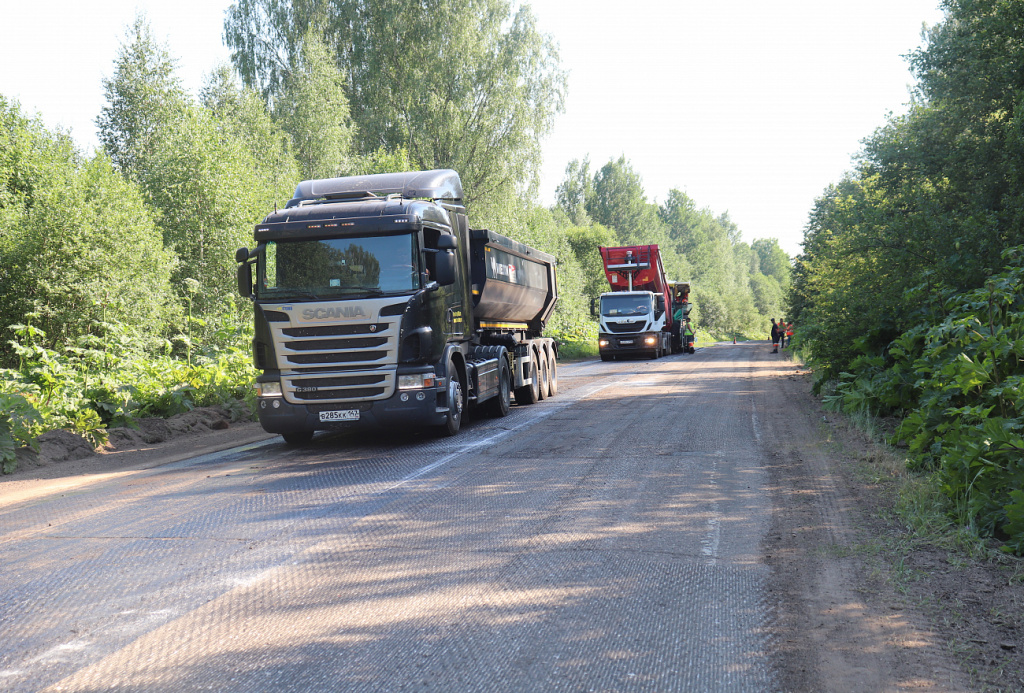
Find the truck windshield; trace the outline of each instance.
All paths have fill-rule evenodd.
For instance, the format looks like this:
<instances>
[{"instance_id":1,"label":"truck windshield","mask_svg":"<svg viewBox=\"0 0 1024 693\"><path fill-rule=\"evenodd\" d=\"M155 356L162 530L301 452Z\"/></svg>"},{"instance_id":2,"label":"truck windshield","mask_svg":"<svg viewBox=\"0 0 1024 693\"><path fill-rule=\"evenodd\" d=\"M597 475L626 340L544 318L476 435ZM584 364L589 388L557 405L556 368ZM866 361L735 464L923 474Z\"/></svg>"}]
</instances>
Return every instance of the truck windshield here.
<instances>
[{"instance_id":1,"label":"truck windshield","mask_svg":"<svg viewBox=\"0 0 1024 693\"><path fill-rule=\"evenodd\" d=\"M294 298L334 298L358 294L408 293L420 289L420 272L416 239L412 234L401 235L288 241L268 241L262 248L258 260L258 297L288 300Z\"/></svg>"},{"instance_id":2,"label":"truck windshield","mask_svg":"<svg viewBox=\"0 0 1024 693\"><path fill-rule=\"evenodd\" d=\"M601 315L608 317L648 315L651 311L651 301L649 296L637 295L607 295L601 297Z\"/></svg>"}]
</instances>

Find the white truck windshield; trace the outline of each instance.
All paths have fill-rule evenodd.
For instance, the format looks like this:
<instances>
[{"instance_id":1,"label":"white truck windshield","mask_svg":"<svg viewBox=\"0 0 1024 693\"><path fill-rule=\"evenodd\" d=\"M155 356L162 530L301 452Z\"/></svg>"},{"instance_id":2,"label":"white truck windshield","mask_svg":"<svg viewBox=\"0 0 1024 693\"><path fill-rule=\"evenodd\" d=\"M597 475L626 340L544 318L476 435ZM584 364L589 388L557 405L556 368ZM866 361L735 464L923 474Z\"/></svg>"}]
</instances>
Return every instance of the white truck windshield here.
<instances>
[{"instance_id":1,"label":"white truck windshield","mask_svg":"<svg viewBox=\"0 0 1024 693\"><path fill-rule=\"evenodd\" d=\"M606 317L613 317L647 315L652 312L651 295L624 294L622 295L606 295L601 297L601 314Z\"/></svg>"}]
</instances>

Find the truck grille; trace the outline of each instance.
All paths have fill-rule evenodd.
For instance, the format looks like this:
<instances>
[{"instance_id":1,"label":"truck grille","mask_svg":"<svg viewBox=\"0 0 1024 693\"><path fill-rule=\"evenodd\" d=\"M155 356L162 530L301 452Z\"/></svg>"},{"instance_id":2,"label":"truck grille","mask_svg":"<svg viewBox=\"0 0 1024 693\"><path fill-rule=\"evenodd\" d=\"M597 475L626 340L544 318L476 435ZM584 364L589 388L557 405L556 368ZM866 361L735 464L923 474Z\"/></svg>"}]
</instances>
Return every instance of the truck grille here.
<instances>
[{"instance_id":1,"label":"truck grille","mask_svg":"<svg viewBox=\"0 0 1024 693\"><path fill-rule=\"evenodd\" d=\"M288 402L324 404L385 399L393 395L397 384L398 338L401 316L397 315L388 323L386 317L379 318L381 322L348 323L327 325L283 323L269 323L274 339L284 397Z\"/></svg>"},{"instance_id":2,"label":"truck grille","mask_svg":"<svg viewBox=\"0 0 1024 693\"><path fill-rule=\"evenodd\" d=\"M373 323L375 324L314 326L281 329L281 333L287 337L302 338L340 336L367 334L378 334L385 331L391 326L387 323Z\"/></svg>"},{"instance_id":3,"label":"truck grille","mask_svg":"<svg viewBox=\"0 0 1024 693\"><path fill-rule=\"evenodd\" d=\"M358 361L373 361L383 359L388 353L384 351L361 351L357 353L322 353L306 355L289 355L286 357L289 363L296 364L331 364L348 363Z\"/></svg>"},{"instance_id":4,"label":"truck grille","mask_svg":"<svg viewBox=\"0 0 1024 693\"><path fill-rule=\"evenodd\" d=\"M620 323L606 322L607 326L610 332L615 333L637 333L646 331L647 326L647 322L639 322L630 324L626 323Z\"/></svg>"}]
</instances>

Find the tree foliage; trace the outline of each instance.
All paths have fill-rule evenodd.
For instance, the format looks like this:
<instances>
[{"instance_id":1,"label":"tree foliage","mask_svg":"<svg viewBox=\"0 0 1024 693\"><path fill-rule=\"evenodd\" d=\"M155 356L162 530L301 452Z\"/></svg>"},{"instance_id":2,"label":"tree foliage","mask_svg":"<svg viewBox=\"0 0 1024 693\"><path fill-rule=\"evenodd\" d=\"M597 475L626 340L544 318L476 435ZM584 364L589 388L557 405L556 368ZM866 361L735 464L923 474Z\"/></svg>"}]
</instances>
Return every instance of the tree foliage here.
<instances>
[{"instance_id":1,"label":"tree foliage","mask_svg":"<svg viewBox=\"0 0 1024 693\"><path fill-rule=\"evenodd\" d=\"M176 62L165 48L156 41L146 19L140 14L127 31L115 64L114 76L103 80L106 103L96 121L101 144L117 168L131 179L141 181L145 177L146 163L159 145L157 140L175 112L187 103L188 98L176 73Z\"/></svg>"},{"instance_id":2,"label":"tree foliage","mask_svg":"<svg viewBox=\"0 0 1024 693\"><path fill-rule=\"evenodd\" d=\"M291 137L303 179L331 178L340 175L351 154L354 128L349 115L348 102L344 87L344 77L334 64L330 53L317 35L311 33L303 42L299 62L289 73L280 96L275 103L275 117Z\"/></svg>"},{"instance_id":3,"label":"tree foliage","mask_svg":"<svg viewBox=\"0 0 1024 693\"><path fill-rule=\"evenodd\" d=\"M35 312L46 344L55 345L93 331L96 321L119 320L141 333L158 333L175 312L166 281L177 260L164 247L159 232L138 188L118 175L103 153L83 161L66 135L48 132L40 123L21 116L19 106L0 100L0 157L5 163L0 172L3 195L0 216L0 330L24 321L26 313ZM2 363L10 363L13 357L4 340Z\"/></svg>"},{"instance_id":4,"label":"tree foliage","mask_svg":"<svg viewBox=\"0 0 1024 693\"><path fill-rule=\"evenodd\" d=\"M983 532L1000 536L1018 553L1024 546L1024 498L1019 439L1024 413L1009 403L1018 400L1021 326L1019 258L1003 252L1024 243L1022 176L1024 169L1024 37L1024 4L1002 0L945 0L945 20L925 32L925 44L909 56L917 81L915 100L907 114L892 118L868 139L856 170L818 198L807 225L803 254L797 260L791 296L802 338L822 382L841 379L834 403L848 410L904 416L900 435L909 443L915 464L939 472L944 488L965 520Z\"/></svg>"},{"instance_id":5,"label":"tree foliage","mask_svg":"<svg viewBox=\"0 0 1024 693\"><path fill-rule=\"evenodd\" d=\"M189 299L204 314L229 313L233 303L234 249L251 243L251 230L268 209L291 192L297 169L290 144L264 111L256 108L252 95L234 85L223 71L213 74L202 96L209 108L181 93L166 49L154 42L145 21L137 18L117 59L114 77L104 82L108 103L98 121L103 142L124 175L138 182L156 213L165 246L176 253L180 261L171 279L182 295L185 279L197 281L202 289Z\"/></svg>"},{"instance_id":6,"label":"tree foliage","mask_svg":"<svg viewBox=\"0 0 1024 693\"><path fill-rule=\"evenodd\" d=\"M552 39L538 31L533 15L525 4L515 11L510 0L260 0L238 0L228 9L224 37L232 52L232 60L246 84L260 91L271 105L282 98L310 37L318 36L333 54L335 65L345 77L344 86L358 136L357 153L404 149L416 169L451 168L459 171L471 200L529 191L536 182L540 159L540 140L552 127L554 116L562 110L566 83Z\"/></svg>"}]
</instances>

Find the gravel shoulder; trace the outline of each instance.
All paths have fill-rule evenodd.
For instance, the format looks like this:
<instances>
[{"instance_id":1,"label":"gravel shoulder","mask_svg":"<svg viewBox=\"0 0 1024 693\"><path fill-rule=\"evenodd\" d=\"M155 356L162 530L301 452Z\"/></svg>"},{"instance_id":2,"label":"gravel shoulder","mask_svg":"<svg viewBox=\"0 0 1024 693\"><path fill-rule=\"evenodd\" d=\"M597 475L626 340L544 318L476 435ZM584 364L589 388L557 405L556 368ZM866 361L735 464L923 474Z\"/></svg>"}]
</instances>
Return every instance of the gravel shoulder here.
<instances>
[{"instance_id":1,"label":"gravel shoulder","mask_svg":"<svg viewBox=\"0 0 1024 693\"><path fill-rule=\"evenodd\" d=\"M811 372L782 356L775 371L772 402L763 427L769 440L774 520L764 550L772 570L774 596L778 597L777 644L784 667L783 688L788 691L1024 691L1024 563L1016 559L967 555L941 544L940 535L915 534L896 511L899 480L905 473L895 452L876 445L842 416L825 410L811 392Z\"/></svg>"}]
</instances>

